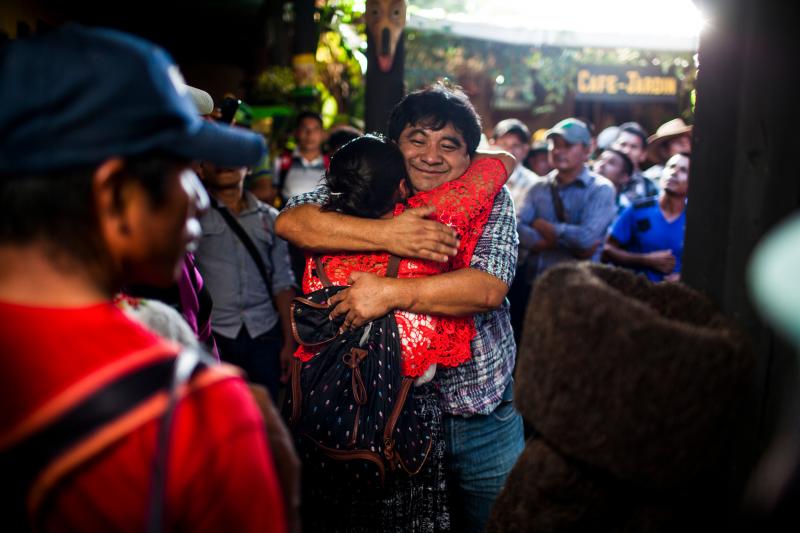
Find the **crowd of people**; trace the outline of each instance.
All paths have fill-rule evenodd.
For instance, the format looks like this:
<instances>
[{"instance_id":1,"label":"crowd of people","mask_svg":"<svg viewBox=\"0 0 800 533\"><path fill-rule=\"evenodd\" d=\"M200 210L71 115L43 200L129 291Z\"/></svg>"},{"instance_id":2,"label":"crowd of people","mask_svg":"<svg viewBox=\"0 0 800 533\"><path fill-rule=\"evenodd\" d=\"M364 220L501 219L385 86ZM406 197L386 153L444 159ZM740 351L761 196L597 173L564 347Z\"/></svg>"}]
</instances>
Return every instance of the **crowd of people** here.
<instances>
[{"instance_id":1,"label":"crowd of people","mask_svg":"<svg viewBox=\"0 0 800 533\"><path fill-rule=\"evenodd\" d=\"M537 307L535 281L566 263L604 262L630 269L657 283L679 282L688 192L691 128L676 118L649 135L638 123L621 123L610 136L595 136L587 122L571 117L557 122L535 143L525 123L507 118L488 131L463 91L439 83L408 94L392 110L386 138L341 127L327 136L319 113L297 113L293 146L270 160L263 137L237 125L234 112L216 110L208 94L185 84L170 57L154 44L116 31L69 26L0 49L0 131L0 305L0 345L4 351L2 381L9 402L0 422L6 517L18 528L91 530L380 531L485 531L496 499L537 424L520 416L514 376L519 342L535 335L524 317ZM311 442L292 425L312 408L297 401L304 394L329 394L330 410ZM346 346L337 383L302 381L318 358L338 342ZM353 445L372 424L385 438L353 455L323 444L327 434L343 433ZM417 438L410 427L392 426L403 408L414 415L420 428L417 468L393 445ZM334 465L367 460L379 466L382 482L362 485ZM395 358L403 394L386 379L390 369L361 364L365 355L379 353ZM302 309L322 310L314 331L332 336L312 343L299 328ZM397 398L392 414L374 406L373 395ZM354 410L356 425L345 429L336 410ZM400 353L390 353L388 338L395 338ZM275 406L286 401L283 418Z\"/></svg>"}]
</instances>

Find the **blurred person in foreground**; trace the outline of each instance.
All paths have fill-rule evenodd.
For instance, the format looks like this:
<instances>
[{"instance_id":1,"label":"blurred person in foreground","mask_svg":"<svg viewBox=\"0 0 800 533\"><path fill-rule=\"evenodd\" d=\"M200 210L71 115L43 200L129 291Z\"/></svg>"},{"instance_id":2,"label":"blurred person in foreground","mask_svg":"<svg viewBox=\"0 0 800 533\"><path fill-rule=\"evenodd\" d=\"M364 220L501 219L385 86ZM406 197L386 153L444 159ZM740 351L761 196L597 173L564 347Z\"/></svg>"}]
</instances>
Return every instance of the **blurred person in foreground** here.
<instances>
[{"instance_id":1,"label":"blurred person in foreground","mask_svg":"<svg viewBox=\"0 0 800 533\"><path fill-rule=\"evenodd\" d=\"M229 367L207 364L195 367L198 356L180 350L127 318L110 300L124 284L140 283L163 287L175 281L187 244L198 236L197 181L189 162L200 157L227 166L254 163L266 149L259 137L201 120L194 108L177 67L163 50L141 39L115 31L68 26L42 36L10 43L0 50L0 129L5 132L0 145L0 351L3 355L0 381L7 404L0 417L0 461L4 470L2 507L8 529L99 531L185 530L286 531L287 517L273 457L275 439L268 440L263 418L244 381ZM289 455L277 460L278 467L292 460Z\"/></svg>"}]
</instances>

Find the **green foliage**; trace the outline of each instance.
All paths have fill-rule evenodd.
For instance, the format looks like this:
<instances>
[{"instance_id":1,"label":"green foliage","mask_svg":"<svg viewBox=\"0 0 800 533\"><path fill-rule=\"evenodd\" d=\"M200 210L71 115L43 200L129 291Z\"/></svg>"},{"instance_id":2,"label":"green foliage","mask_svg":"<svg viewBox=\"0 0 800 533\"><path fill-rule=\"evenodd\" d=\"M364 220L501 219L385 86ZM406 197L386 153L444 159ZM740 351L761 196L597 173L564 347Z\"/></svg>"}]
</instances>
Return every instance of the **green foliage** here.
<instances>
[{"instance_id":1,"label":"green foliage","mask_svg":"<svg viewBox=\"0 0 800 533\"><path fill-rule=\"evenodd\" d=\"M318 79L325 89L322 94L327 95L328 100L322 102L322 112L327 126L336 123L363 123L364 111L364 76L366 64L366 28L363 18L366 0L329 0L319 9L320 39L316 54L318 69Z\"/></svg>"}]
</instances>

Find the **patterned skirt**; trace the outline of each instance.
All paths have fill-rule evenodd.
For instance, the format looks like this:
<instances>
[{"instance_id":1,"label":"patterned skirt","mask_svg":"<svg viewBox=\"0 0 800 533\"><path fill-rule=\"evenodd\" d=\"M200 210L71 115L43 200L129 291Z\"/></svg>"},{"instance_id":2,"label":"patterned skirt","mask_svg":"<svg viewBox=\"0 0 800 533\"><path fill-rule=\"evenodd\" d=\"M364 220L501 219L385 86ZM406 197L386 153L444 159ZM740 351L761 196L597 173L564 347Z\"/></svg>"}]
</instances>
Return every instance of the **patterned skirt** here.
<instances>
[{"instance_id":1,"label":"patterned skirt","mask_svg":"<svg viewBox=\"0 0 800 533\"><path fill-rule=\"evenodd\" d=\"M402 474L387 474L384 487L363 488L349 484L334 476L328 477L320 476L318 472L304 472L301 516L304 532L346 532L350 533L383 532L397 532L430 533L450 531L450 516L448 503L441 405L436 389L430 382L414 389L417 411L422 420L431 428L432 447L428 459L420 472L413 476Z\"/></svg>"}]
</instances>

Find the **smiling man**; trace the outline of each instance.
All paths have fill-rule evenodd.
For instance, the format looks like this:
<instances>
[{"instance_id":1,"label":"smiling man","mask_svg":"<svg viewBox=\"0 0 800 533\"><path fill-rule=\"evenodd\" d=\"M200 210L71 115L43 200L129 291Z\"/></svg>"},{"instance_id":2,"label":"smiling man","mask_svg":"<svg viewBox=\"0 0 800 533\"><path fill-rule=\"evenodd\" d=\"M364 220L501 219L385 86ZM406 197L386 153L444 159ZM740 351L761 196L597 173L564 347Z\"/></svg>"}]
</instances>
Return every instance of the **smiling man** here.
<instances>
[{"instance_id":1,"label":"smiling man","mask_svg":"<svg viewBox=\"0 0 800 533\"><path fill-rule=\"evenodd\" d=\"M516 352L505 295L514 276L518 242L510 196L504 187L497 196L468 268L429 277L409 279L390 279L367 275L353 275L353 286L344 292L334 313L347 313L357 324L383 315L394 308L424 314L475 315L476 335L471 344L472 359L457 367L438 371L435 379L441 394L451 491L454 497L451 516L457 521L454 531L482 531L492 505L523 446L522 420L512 405L512 373ZM383 250L400 256L446 261L456 253L456 238L449 227L424 218L433 211L427 208L411 209L392 219L376 220L359 219L332 212L321 212L318 205L324 203L326 191L320 190L307 196L296 197L278 217L275 230L281 236L303 248L320 252L328 250L368 251ZM436 85L407 95L392 111L388 136L398 144L404 156L414 189L425 192L461 176L468 169L480 139L480 120L463 92Z\"/></svg>"}]
</instances>

